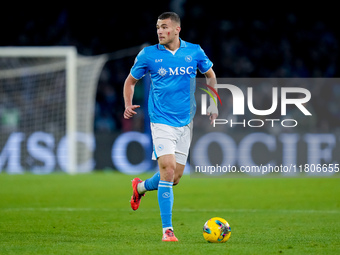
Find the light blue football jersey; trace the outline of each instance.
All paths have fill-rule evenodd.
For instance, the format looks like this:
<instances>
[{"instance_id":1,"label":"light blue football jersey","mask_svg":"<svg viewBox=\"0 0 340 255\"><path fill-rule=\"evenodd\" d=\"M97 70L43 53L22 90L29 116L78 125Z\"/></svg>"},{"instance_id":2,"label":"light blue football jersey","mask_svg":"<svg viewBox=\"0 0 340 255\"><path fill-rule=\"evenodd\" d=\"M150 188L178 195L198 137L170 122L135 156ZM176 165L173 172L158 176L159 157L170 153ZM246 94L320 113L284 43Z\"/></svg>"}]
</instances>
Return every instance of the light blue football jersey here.
<instances>
[{"instance_id":1,"label":"light blue football jersey","mask_svg":"<svg viewBox=\"0 0 340 255\"><path fill-rule=\"evenodd\" d=\"M194 96L195 88L195 78L197 73L197 69L202 73L207 72L213 65L203 50L199 45L187 42L180 39L180 48L174 54L168 50L162 45L158 44L144 48L137 56L134 64L130 72L135 79L140 79L149 72L151 79L151 84L148 102L148 110L151 122L156 123L164 124L176 127L184 126L190 123L196 111L196 104Z\"/></svg>"}]
</instances>

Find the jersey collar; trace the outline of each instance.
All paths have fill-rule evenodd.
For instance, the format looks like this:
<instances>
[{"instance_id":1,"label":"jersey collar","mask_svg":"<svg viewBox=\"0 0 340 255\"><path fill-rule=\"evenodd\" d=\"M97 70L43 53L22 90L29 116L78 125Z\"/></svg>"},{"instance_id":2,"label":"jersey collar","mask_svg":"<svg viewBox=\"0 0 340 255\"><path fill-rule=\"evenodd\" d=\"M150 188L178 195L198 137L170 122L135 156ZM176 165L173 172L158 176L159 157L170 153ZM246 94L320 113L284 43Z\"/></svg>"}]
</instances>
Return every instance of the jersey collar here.
<instances>
[{"instance_id":1,"label":"jersey collar","mask_svg":"<svg viewBox=\"0 0 340 255\"><path fill-rule=\"evenodd\" d=\"M180 43L180 48L185 48L187 46L185 41L184 41L180 38L179 37ZM157 45L157 46L159 50L166 50L165 46L160 44Z\"/></svg>"}]
</instances>

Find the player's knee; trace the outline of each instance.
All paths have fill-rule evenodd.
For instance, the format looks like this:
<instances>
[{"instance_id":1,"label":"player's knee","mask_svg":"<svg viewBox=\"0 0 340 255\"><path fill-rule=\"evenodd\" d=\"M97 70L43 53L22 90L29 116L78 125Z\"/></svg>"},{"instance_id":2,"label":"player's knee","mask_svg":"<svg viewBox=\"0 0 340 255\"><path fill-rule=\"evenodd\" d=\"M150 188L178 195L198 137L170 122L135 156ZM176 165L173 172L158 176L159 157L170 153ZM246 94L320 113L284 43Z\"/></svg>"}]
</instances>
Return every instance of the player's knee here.
<instances>
[{"instance_id":1,"label":"player's knee","mask_svg":"<svg viewBox=\"0 0 340 255\"><path fill-rule=\"evenodd\" d=\"M169 165L170 166L163 166L161 170L161 179L165 180L166 181L173 182L174 180L174 176L175 178L174 174L175 172L174 168Z\"/></svg>"}]
</instances>

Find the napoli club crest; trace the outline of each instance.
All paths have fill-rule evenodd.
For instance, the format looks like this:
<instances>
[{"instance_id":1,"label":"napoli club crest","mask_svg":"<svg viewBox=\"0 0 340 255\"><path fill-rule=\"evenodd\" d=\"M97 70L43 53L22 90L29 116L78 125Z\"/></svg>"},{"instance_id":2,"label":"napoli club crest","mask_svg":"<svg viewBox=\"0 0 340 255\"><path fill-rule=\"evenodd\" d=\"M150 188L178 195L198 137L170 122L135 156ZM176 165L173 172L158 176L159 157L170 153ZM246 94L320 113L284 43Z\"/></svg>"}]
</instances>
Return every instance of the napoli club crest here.
<instances>
[{"instance_id":1,"label":"napoli club crest","mask_svg":"<svg viewBox=\"0 0 340 255\"><path fill-rule=\"evenodd\" d=\"M189 63L190 62L192 61L192 57L189 55L188 54L185 58L185 61Z\"/></svg>"}]
</instances>

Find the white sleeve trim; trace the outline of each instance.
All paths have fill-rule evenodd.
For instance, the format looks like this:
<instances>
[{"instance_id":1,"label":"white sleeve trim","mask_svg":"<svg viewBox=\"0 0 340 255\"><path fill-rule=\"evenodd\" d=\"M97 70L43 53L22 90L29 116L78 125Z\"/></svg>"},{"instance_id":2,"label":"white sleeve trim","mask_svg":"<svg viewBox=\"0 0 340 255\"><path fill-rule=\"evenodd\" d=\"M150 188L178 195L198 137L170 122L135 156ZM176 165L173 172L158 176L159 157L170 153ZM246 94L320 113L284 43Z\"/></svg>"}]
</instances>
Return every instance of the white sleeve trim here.
<instances>
[{"instance_id":1,"label":"white sleeve trim","mask_svg":"<svg viewBox=\"0 0 340 255\"><path fill-rule=\"evenodd\" d=\"M204 74L208 72L213 66L213 63L208 69L207 71L203 72L198 68L201 74Z\"/></svg>"}]
</instances>

